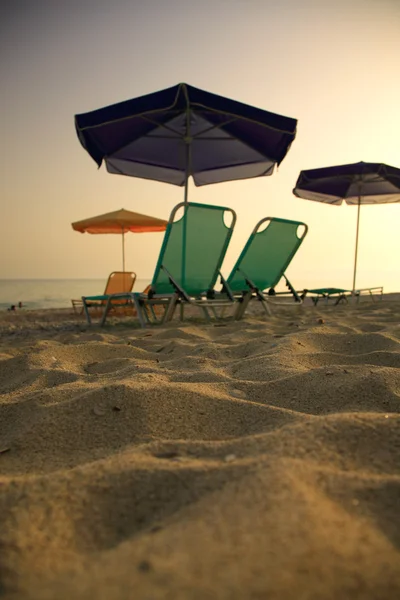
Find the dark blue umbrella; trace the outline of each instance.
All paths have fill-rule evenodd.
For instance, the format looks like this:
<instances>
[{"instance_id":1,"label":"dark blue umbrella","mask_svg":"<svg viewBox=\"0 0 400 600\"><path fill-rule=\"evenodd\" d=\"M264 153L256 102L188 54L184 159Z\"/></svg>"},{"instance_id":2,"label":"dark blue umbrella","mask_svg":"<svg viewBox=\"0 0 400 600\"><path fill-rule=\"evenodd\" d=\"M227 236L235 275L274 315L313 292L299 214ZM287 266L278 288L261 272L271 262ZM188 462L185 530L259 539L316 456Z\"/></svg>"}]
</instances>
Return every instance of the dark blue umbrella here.
<instances>
[{"instance_id":1,"label":"dark blue umbrella","mask_svg":"<svg viewBox=\"0 0 400 600\"><path fill-rule=\"evenodd\" d=\"M348 205L358 205L355 256L353 283L353 291L355 290L359 231L360 208L361 204L380 204L400 202L400 169L380 163L371 163L359 162L359 163L307 170L301 171L293 192L297 197L340 206L344 200Z\"/></svg>"},{"instance_id":2,"label":"dark blue umbrella","mask_svg":"<svg viewBox=\"0 0 400 600\"><path fill-rule=\"evenodd\" d=\"M213 183L271 175L275 165L279 165L285 157L296 134L297 120L272 113L180 83L173 87L87 113L74 116L79 141L100 167L104 160L109 173L119 174L165 182L185 187L185 203L187 199L188 178L192 175L195 185L199 186Z\"/></svg>"}]
</instances>

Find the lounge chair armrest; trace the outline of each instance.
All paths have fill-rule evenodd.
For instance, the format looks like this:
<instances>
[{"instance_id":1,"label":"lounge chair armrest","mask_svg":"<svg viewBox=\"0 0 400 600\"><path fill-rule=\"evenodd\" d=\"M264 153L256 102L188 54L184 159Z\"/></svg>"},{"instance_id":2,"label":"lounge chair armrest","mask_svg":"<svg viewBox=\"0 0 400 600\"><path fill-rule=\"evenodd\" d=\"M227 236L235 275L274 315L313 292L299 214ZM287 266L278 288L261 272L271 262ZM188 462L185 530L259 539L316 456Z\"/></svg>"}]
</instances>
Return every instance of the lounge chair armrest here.
<instances>
[{"instance_id":1,"label":"lounge chair armrest","mask_svg":"<svg viewBox=\"0 0 400 600\"><path fill-rule=\"evenodd\" d=\"M182 288L169 272L164 266L165 265L161 265L161 269L166 273L172 286L174 287L176 292L180 298L185 300L190 303L190 298L183 288Z\"/></svg>"},{"instance_id":2,"label":"lounge chair armrest","mask_svg":"<svg viewBox=\"0 0 400 600\"><path fill-rule=\"evenodd\" d=\"M361 294L364 292L372 294L372 293L383 294L383 286L376 286L378 287L364 288L356 289L354 293Z\"/></svg>"},{"instance_id":3,"label":"lounge chair armrest","mask_svg":"<svg viewBox=\"0 0 400 600\"><path fill-rule=\"evenodd\" d=\"M249 277L240 269L237 270L241 272L245 280L245 282L251 292L255 294L260 301L264 301L264 297L263 293ZM246 295L246 291L244 291L244 295Z\"/></svg>"},{"instance_id":4,"label":"lounge chair armrest","mask_svg":"<svg viewBox=\"0 0 400 600\"><path fill-rule=\"evenodd\" d=\"M295 301L300 303L302 300L301 296L298 295L298 294L288 279L285 274L283 274L286 284L286 286L291 294L292 294L295 300Z\"/></svg>"},{"instance_id":5,"label":"lounge chair armrest","mask_svg":"<svg viewBox=\"0 0 400 600\"><path fill-rule=\"evenodd\" d=\"M226 294L231 302L234 302L235 299L234 298L232 291L229 286L226 280L223 276L221 272L219 272L222 288L221 292Z\"/></svg>"}]
</instances>

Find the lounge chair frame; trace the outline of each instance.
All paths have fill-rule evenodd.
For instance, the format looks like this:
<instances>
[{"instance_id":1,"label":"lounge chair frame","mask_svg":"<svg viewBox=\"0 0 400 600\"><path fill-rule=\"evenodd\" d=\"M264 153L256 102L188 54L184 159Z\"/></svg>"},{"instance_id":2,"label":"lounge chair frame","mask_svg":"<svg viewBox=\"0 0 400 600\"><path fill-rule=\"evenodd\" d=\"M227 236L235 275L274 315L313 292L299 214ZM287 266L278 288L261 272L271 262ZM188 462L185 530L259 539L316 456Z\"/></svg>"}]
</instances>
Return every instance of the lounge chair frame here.
<instances>
[{"instance_id":1,"label":"lounge chair frame","mask_svg":"<svg viewBox=\"0 0 400 600\"><path fill-rule=\"evenodd\" d=\"M107 298L110 294L121 293L125 294L131 292L136 279L136 273L129 271L113 271L109 276L106 284L104 293L100 295L96 296L83 297L80 299L72 299L71 301L75 315L85 313L90 323L91 318L89 313L89 309L93 312L100 311L105 306ZM122 279L122 285L117 287L127 288L125 289L121 289L120 292L114 292L110 291L115 284L116 279ZM119 308L125 304L130 304L122 301L119 304Z\"/></svg>"},{"instance_id":2,"label":"lounge chair frame","mask_svg":"<svg viewBox=\"0 0 400 600\"><path fill-rule=\"evenodd\" d=\"M279 306L295 306L301 304L302 300L300 296L295 290L286 275L285 272L308 232L308 227L305 223L272 217L265 217L257 223L249 237L246 244L241 253L227 280L223 281L221 293L229 293L231 297L235 298L237 302L237 309L235 313L235 319L239 320L243 317L250 301L254 299L260 301L265 313L270 316L271 314L270 304L279 304ZM250 275L248 269L244 270L242 264L254 241L257 235L263 233L267 228L262 226L266 223L270 224L275 223L286 224L292 228L296 227L296 233L297 239L294 243L278 268L275 277L271 280L269 285L261 289ZM275 302L271 299L280 293L275 292L275 287L283 277L287 286L296 303ZM241 273L245 286L240 292L233 290L230 284L237 272ZM268 241L265 258L266 264L269 259L268 252L274 248L268 248ZM299 227L304 227L302 235L298 236L297 231Z\"/></svg>"},{"instance_id":3,"label":"lounge chair frame","mask_svg":"<svg viewBox=\"0 0 400 600\"><path fill-rule=\"evenodd\" d=\"M347 304L350 299L354 299L357 304L362 296L369 296L373 302L383 300L383 286L378 286L376 287L359 289L354 291L340 288L322 288L309 290L305 289L301 294L304 299L307 295L312 294L310 297L314 305L316 306L320 300L324 300L327 304L331 298L335 300L334 305L336 306L342 302ZM377 299L376 301L375 295Z\"/></svg>"}]
</instances>

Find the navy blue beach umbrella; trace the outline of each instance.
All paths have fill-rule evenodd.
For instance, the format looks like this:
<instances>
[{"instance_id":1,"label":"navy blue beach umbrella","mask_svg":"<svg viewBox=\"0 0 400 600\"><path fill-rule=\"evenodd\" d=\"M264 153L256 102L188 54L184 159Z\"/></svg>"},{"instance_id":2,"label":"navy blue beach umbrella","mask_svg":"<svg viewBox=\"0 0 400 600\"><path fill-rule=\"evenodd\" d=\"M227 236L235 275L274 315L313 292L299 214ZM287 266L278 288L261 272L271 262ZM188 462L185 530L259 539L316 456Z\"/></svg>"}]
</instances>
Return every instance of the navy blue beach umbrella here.
<instances>
[{"instance_id":1,"label":"navy blue beach umbrella","mask_svg":"<svg viewBox=\"0 0 400 600\"><path fill-rule=\"evenodd\" d=\"M167 89L75 116L76 131L82 145L99 166L104 162L109 173L154 180L185 187L185 203L188 197L188 178L192 177L196 186L228 181L272 175L275 166L280 164L286 155L296 135L297 120L269 112L182 83Z\"/></svg>"},{"instance_id":2,"label":"navy blue beach umbrella","mask_svg":"<svg viewBox=\"0 0 400 600\"><path fill-rule=\"evenodd\" d=\"M358 162L360 163L342 165L301 171L293 192L297 197L340 206L344 200L349 205L358 205L353 283L353 292L356 288L356 280L358 245L360 213L361 204L377 204L400 203L400 169L380 163L374 163Z\"/></svg>"}]
</instances>

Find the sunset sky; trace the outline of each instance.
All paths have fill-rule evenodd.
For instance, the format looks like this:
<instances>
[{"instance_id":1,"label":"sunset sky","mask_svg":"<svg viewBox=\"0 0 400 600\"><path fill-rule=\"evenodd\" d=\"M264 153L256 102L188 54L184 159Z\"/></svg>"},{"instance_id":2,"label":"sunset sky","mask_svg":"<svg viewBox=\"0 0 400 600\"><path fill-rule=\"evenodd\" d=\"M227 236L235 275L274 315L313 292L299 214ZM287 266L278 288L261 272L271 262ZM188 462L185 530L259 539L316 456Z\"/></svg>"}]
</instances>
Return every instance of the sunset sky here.
<instances>
[{"instance_id":1,"label":"sunset sky","mask_svg":"<svg viewBox=\"0 0 400 600\"><path fill-rule=\"evenodd\" d=\"M292 192L300 170L362 161L381 162L400 168L400 0L204 0L200 3L193 0L15 0L0 5L0 71L1 77L0 278L106 278L109 272L121 268L121 244L117 236L82 235L72 230L70 222L122 208L166 219L183 196L183 189L172 185L108 174L104 168L99 169L79 143L74 126L74 115L184 82L277 113L298 119L297 137L278 171L271 177L190 188L189 200L233 207L239 218L223 270L227 275L253 227L265 215L305 221L310 231L288 273L296 288L323 286L351 287L357 208L345 205L334 207L295 198ZM383 285L387 291L400 291L400 204L362 207L357 287ZM126 265L141 278L151 278L163 234L128 234L126 238Z\"/></svg>"}]
</instances>

